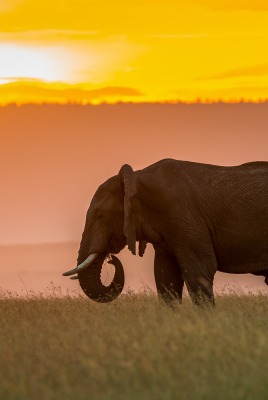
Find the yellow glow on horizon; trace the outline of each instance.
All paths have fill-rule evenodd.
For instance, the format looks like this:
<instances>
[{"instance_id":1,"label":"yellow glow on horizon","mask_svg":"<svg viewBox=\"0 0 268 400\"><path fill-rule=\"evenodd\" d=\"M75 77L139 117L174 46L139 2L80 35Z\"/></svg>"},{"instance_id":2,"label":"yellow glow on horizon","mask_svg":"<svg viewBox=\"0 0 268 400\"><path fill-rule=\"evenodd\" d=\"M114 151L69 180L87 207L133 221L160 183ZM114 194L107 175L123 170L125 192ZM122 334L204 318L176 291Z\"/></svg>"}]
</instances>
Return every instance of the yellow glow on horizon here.
<instances>
[{"instance_id":1,"label":"yellow glow on horizon","mask_svg":"<svg viewBox=\"0 0 268 400\"><path fill-rule=\"evenodd\" d=\"M28 102L56 101L63 102L73 101L98 103L102 101L177 101L213 100L236 101L242 98L255 101L268 98L268 4L266 0L229 0L216 2L212 0L190 0L186 2L154 0L138 0L132 4L118 0L100 0L96 2L85 0L46 1L26 0L3 0L0 5L0 103L13 101Z\"/></svg>"}]
</instances>

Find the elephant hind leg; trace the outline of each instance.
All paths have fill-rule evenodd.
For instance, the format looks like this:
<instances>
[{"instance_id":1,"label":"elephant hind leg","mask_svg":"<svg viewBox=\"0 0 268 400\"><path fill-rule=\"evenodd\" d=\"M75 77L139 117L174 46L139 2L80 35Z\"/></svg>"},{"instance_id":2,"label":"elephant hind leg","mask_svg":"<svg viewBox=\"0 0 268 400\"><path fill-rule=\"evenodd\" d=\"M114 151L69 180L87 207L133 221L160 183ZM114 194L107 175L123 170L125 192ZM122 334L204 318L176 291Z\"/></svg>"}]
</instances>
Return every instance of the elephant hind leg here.
<instances>
[{"instance_id":1,"label":"elephant hind leg","mask_svg":"<svg viewBox=\"0 0 268 400\"><path fill-rule=\"evenodd\" d=\"M198 306L206 304L209 305L215 305L215 301L213 291L213 279L202 276L204 275L195 274L194 276L188 275L186 279L186 283L188 291L193 302Z\"/></svg>"},{"instance_id":2,"label":"elephant hind leg","mask_svg":"<svg viewBox=\"0 0 268 400\"><path fill-rule=\"evenodd\" d=\"M178 300L180 303L182 299L182 292L184 283L179 266L175 257L169 254L164 253L160 250L156 249L155 255L154 266L154 272L157 291L158 295L160 299L165 301L165 303L172 307L174 306L174 301Z\"/></svg>"},{"instance_id":3,"label":"elephant hind leg","mask_svg":"<svg viewBox=\"0 0 268 400\"><path fill-rule=\"evenodd\" d=\"M217 263L214 255L202 254L204 255L198 254L189 253L188 258L184 257L183 259L179 260L182 272L183 278L185 281L187 288L192 300L195 304L200 305L206 304L215 305L215 301L213 291L213 284L214 276L216 272L217 268Z\"/></svg>"}]
</instances>

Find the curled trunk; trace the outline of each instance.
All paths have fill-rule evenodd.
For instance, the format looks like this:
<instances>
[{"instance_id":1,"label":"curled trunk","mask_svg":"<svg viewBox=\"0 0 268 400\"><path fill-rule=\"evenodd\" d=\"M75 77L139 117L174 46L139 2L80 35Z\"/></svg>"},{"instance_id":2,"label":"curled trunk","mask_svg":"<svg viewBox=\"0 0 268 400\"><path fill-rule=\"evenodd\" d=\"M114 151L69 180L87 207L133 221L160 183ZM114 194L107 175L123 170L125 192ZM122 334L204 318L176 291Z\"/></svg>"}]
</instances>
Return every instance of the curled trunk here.
<instances>
[{"instance_id":1,"label":"curled trunk","mask_svg":"<svg viewBox=\"0 0 268 400\"><path fill-rule=\"evenodd\" d=\"M111 260L107 263L113 264L115 268L115 274L113 279L109 286L105 286L101 281L101 272L103 263L105 259L105 255L99 255L98 259L94 263L84 270L79 273L78 277L80 285L85 294L91 299L97 302L106 303L116 299L119 296L123 289L125 280L124 276L124 272L122 264L116 256L112 255Z\"/></svg>"}]
</instances>

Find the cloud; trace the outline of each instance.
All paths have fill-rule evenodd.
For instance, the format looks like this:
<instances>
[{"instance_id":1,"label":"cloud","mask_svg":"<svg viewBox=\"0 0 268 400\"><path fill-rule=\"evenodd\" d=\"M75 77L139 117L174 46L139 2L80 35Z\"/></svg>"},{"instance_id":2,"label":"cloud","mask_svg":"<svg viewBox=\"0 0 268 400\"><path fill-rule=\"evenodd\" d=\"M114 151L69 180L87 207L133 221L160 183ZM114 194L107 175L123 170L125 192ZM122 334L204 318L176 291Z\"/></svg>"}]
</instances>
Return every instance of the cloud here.
<instances>
[{"instance_id":1,"label":"cloud","mask_svg":"<svg viewBox=\"0 0 268 400\"><path fill-rule=\"evenodd\" d=\"M128 96L126 97L133 96L142 96L143 94L139 91L133 88L125 87L106 87L102 88L93 90L85 91L83 92L87 92L90 97L95 98L100 98L104 96Z\"/></svg>"},{"instance_id":2,"label":"cloud","mask_svg":"<svg viewBox=\"0 0 268 400\"><path fill-rule=\"evenodd\" d=\"M7 77L9 76L2 78L1 76L0 81L4 82L3 83L7 82L5 83L13 82L17 83L21 82L26 83L24 82L30 83L28 82L42 83L42 81L41 80L37 78L19 77Z\"/></svg>"},{"instance_id":3,"label":"cloud","mask_svg":"<svg viewBox=\"0 0 268 400\"><path fill-rule=\"evenodd\" d=\"M147 37L150 37L158 39L187 39L209 37L208 33L185 33L183 34L155 34L147 35Z\"/></svg>"},{"instance_id":4,"label":"cloud","mask_svg":"<svg viewBox=\"0 0 268 400\"><path fill-rule=\"evenodd\" d=\"M252 66L248 67L244 67L230 70L217 74L205 77L197 78L197 80L205 80L220 79L224 79L249 76L256 77L264 76L268 75L268 64L262 64L260 65Z\"/></svg>"},{"instance_id":5,"label":"cloud","mask_svg":"<svg viewBox=\"0 0 268 400\"><path fill-rule=\"evenodd\" d=\"M84 89L80 86L66 84L59 82L50 84L42 81L34 80L27 80L22 77L15 81L0 85L0 96L2 103L6 103L5 99L8 99L8 102L16 102L20 103L35 102L39 103L48 102L55 102L66 103L71 102L84 103L98 101L118 101L121 99L126 99L136 97L141 97L144 95L139 90L130 87L112 86L90 89Z\"/></svg>"}]
</instances>

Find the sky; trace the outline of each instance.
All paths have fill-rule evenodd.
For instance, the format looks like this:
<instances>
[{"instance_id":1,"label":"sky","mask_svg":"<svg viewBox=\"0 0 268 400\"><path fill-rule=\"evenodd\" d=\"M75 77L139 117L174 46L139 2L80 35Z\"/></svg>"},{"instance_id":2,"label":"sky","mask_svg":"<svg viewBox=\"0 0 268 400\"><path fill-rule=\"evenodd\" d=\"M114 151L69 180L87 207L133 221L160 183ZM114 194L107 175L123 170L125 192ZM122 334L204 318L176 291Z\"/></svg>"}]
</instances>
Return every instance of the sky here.
<instances>
[{"instance_id":1,"label":"sky","mask_svg":"<svg viewBox=\"0 0 268 400\"><path fill-rule=\"evenodd\" d=\"M0 104L14 103L73 102L77 103L126 102L172 102L219 101L234 102L243 99L247 101L260 101L268 98L268 4L266 0L226 0L222 1L204 0L138 0L134 2L102 0L97 1L81 0L52 1L20 0L0 0Z\"/></svg>"}]
</instances>

